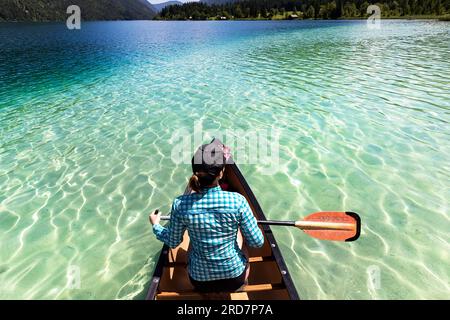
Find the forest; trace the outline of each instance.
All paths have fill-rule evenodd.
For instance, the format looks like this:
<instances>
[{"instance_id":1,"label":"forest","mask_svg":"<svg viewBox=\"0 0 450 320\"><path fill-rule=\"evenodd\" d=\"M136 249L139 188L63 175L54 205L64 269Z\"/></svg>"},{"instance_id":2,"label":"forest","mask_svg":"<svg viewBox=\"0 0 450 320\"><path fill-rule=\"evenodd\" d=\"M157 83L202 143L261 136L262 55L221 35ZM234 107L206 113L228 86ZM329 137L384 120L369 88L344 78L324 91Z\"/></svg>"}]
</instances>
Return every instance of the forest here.
<instances>
[{"instance_id":1,"label":"forest","mask_svg":"<svg viewBox=\"0 0 450 320\"><path fill-rule=\"evenodd\" d=\"M374 4L380 6L382 18L421 17L440 17L444 18L446 14L450 14L450 0L381 0L377 1L357 0L350 1L348 0L244 0L220 4L209 4L201 2L192 2L181 5L174 5L164 8L154 19L171 20L196 20L219 19L223 20L230 19L350 19L364 18L368 16L367 9L369 5Z\"/></svg>"},{"instance_id":2,"label":"forest","mask_svg":"<svg viewBox=\"0 0 450 320\"><path fill-rule=\"evenodd\" d=\"M156 11L148 1L144 0L0 0L0 21L65 21L68 16L66 11L68 6L73 5L78 5L81 9L83 20L150 20L155 16Z\"/></svg>"}]
</instances>

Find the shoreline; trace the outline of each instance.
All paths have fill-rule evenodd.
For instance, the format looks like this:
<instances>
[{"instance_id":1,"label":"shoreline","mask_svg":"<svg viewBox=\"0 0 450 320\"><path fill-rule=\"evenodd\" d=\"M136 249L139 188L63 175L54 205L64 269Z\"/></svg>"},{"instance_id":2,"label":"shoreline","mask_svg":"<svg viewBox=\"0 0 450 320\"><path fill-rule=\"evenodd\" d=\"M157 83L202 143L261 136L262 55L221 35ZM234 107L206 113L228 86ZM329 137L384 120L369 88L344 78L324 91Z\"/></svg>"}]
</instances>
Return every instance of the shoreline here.
<instances>
[{"instance_id":1,"label":"shoreline","mask_svg":"<svg viewBox=\"0 0 450 320\"><path fill-rule=\"evenodd\" d=\"M219 21L223 22L230 21L364 21L368 18L358 18L352 17L350 18L328 19L271 19L255 18L223 19L200 19L196 20L190 19L159 19L137 20L119 20L121 19L113 20L82 20L82 22L123 22L130 21L128 22L137 21L154 21L158 22L169 21L190 22L195 21ZM450 15L446 16L441 16L437 17L427 16L389 17L385 18L381 18L381 20L397 20L420 21L431 21L450 22ZM37 23L63 23L67 20L38 20L40 21L32 20L0 20L0 23L31 23L29 24Z\"/></svg>"},{"instance_id":2,"label":"shoreline","mask_svg":"<svg viewBox=\"0 0 450 320\"><path fill-rule=\"evenodd\" d=\"M265 18L241 18L219 19L215 18L201 19L193 20L195 19L172 19L154 18L153 21L347 21L352 20L359 21L367 20L367 17L342 17L337 19L300 19L278 18L271 19ZM381 20L412 20L410 21L419 20L433 20L446 22L450 21L450 14L439 16L426 15L414 16L400 16L386 17L382 17Z\"/></svg>"}]
</instances>

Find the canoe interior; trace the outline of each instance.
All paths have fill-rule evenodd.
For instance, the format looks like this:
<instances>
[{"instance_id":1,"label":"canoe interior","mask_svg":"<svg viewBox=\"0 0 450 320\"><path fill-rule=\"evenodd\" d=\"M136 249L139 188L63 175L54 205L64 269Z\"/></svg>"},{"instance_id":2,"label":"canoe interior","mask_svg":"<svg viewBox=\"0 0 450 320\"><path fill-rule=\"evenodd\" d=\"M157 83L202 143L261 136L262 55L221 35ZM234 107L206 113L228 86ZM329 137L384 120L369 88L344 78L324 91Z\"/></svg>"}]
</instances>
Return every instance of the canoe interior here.
<instances>
[{"instance_id":1,"label":"canoe interior","mask_svg":"<svg viewBox=\"0 0 450 320\"><path fill-rule=\"evenodd\" d=\"M210 294L201 294L195 291L189 280L187 270L187 252L189 245L189 237L186 231L183 241L178 247L174 249L164 246L154 273L148 294L147 299L156 300L211 300L215 299L228 300L285 300L298 299L298 296L278 247L269 227L265 226L261 228L265 238L264 246L260 248L247 247L249 254L250 268L249 282L242 292L225 292ZM265 218L253 194L234 163L226 166L224 180L229 186L228 191L238 192L246 197L256 218L263 221Z\"/></svg>"}]
</instances>

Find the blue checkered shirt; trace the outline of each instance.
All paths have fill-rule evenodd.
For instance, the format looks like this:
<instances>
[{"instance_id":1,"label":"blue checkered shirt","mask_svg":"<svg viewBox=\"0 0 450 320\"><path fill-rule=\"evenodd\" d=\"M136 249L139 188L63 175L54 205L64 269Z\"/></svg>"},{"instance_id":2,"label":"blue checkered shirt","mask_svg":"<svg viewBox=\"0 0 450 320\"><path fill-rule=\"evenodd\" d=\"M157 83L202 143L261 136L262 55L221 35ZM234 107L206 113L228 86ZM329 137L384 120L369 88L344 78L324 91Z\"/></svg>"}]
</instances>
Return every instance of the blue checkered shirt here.
<instances>
[{"instance_id":1,"label":"blue checkered shirt","mask_svg":"<svg viewBox=\"0 0 450 320\"><path fill-rule=\"evenodd\" d=\"M188 230L192 247L189 254L188 271L190 276L196 281L208 281L238 277L244 272L247 259L239 248L236 238L239 227L248 245L252 247L261 247L264 242L263 234L259 228L246 199L238 193L224 191L218 186L211 188L206 188L202 192L185 195L176 198L172 205L170 223L166 228L158 224L153 226L153 231L158 239L173 249L182 242L184 231Z\"/></svg>"}]
</instances>

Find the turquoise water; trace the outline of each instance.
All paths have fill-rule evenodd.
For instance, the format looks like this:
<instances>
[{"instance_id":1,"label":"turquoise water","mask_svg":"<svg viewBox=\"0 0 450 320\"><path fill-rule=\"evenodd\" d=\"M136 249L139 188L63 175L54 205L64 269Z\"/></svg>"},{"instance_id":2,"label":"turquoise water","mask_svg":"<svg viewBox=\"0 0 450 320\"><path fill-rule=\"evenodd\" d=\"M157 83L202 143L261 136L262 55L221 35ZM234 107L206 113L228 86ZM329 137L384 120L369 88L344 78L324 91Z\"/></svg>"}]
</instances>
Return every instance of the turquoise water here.
<instances>
[{"instance_id":1,"label":"turquoise water","mask_svg":"<svg viewBox=\"0 0 450 320\"><path fill-rule=\"evenodd\" d=\"M64 24L0 24L0 299L143 299L161 246L152 235L146 216L155 207L167 212L173 198L183 192L190 166L172 161L170 141L176 128L191 131L199 121L207 132L228 130L263 131L276 127L280 132L279 171L272 175L261 175L261 163L240 166L269 218L295 219L316 211L357 211L363 219L362 237L355 243L337 243L316 240L295 229L273 229L302 299L447 299L450 292L450 221L448 209L450 168L450 24L437 22L384 21L380 29L369 29L364 22L107 22L83 23L81 31L67 31ZM68 285L67 271L77 267L80 273L80 286Z\"/></svg>"}]
</instances>

